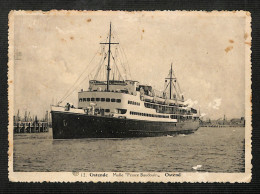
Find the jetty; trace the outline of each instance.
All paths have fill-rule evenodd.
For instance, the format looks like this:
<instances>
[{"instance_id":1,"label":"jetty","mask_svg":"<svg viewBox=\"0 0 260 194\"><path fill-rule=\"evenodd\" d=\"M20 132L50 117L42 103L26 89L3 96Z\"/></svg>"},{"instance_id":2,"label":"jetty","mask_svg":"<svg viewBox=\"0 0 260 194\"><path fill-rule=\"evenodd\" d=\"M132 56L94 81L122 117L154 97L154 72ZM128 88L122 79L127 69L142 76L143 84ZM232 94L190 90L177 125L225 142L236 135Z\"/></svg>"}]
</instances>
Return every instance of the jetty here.
<instances>
[{"instance_id":1,"label":"jetty","mask_svg":"<svg viewBox=\"0 0 260 194\"><path fill-rule=\"evenodd\" d=\"M14 125L14 132L17 133L35 133L44 132L48 132L49 129L48 124L47 122L20 122L22 121L18 122Z\"/></svg>"},{"instance_id":2,"label":"jetty","mask_svg":"<svg viewBox=\"0 0 260 194\"><path fill-rule=\"evenodd\" d=\"M51 127L51 123L49 121L49 114L47 110L45 116L43 119L39 120L38 121L37 116L30 117L30 111L28 115L26 110L23 118L21 118L19 114L19 109L18 112L16 116L14 116L14 126L13 124L14 129L14 133L40 133L47 132L49 131L49 127Z\"/></svg>"}]
</instances>

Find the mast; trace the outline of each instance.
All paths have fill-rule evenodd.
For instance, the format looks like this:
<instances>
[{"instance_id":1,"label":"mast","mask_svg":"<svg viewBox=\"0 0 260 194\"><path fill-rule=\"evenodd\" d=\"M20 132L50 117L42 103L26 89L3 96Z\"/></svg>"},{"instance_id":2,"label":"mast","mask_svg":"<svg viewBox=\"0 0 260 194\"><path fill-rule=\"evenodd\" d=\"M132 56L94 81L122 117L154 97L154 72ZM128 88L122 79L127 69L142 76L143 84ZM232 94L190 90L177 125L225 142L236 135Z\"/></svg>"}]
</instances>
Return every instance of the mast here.
<instances>
[{"instance_id":1,"label":"mast","mask_svg":"<svg viewBox=\"0 0 260 194\"><path fill-rule=\"evenodd\" d=\"M110 21L110 26L109 39L109 43L108 58L107 73L107 92L109 89L109 77L111 68L110 67L110 56L111 48L110 50L111 47L111 43L110 45L111 41L111 23Z\"/></svg>"},{"instance_id":2,"label":"mast","mask_svg":"<svg viewBox=\"0 0 260 194\"><path fill-rule=\"evenodd\" d=\"M172 92L172 62L171 64L170 77L170 98L171 100Z\"/></svg>"},{"instance_id":3,"label":"mast","mask_svg":"<svg viewBox=\"0 0 260 194\"><path fill-rule=\"evenodd\" d=\"M102 44L108 44L109 45L108 52L108 58L107 73L107 92L109 89L109 83L110 69L111 71L110 64L110 58L111 48L111 44L120 44L118 43L111 43L111 21L110 23L109 38L109 42L107 43L99 43Z\"/></svg>"},{"instance_id":4,"label":"mast","mask_svg":"<svg viewBox=\"0 0 260 194\"><path fill-rule=\"evenodd\" d=\"M171 77L165 78L166 80L169 79L170 81L169 85L170 83L170 100L172 97L172 81L177 79L172 77L174 76L172 76L173 74L172 68L172 64L171 62L170 76ZM167 86L168 88L168 85Z\"/></svg>"}]
</instances>

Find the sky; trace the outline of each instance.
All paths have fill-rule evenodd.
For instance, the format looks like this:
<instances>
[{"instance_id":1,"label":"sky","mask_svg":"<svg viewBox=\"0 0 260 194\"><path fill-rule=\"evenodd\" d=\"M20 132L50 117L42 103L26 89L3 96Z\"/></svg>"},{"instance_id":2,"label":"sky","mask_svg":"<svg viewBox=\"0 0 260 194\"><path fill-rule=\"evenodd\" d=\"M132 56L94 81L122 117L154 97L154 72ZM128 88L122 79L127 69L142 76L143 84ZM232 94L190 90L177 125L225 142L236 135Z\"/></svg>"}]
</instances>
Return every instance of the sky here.
<instances>
[{"instance_id":1,"label":"sky","mask_svg":"<svg viewBox=\"0 0 260 194\"><path fill-rule=\"evenodd\" d=\"M50 105L59 101L83 72L86 76L98 66L100 60L99 55L90 63L100 47L100 42L104 41L109 30L109 23L112 22L112 26L120 41L120 47L124 50L131 74L132 79L152 86L159 91L164 89L164 78L168 75L171 63L173 64L173 69L185 98L187 104L200 110L203 117L215 119L222 118L225 114L227 118L238 118L244 116L245 112L245 48L248 35L245 31L245 17L230 14L226 16L219 14L192 12L188 13L167 11L159 12L98 12L91 11L87 12L81 12L75 15L66 13L44 14L39 13L14 15L14 48L15 52L14 71L14 110L17 114L18 108L22 114L26 109L32 115L44 116L46 110L50 110ZM63 102L70 102L77 105L77 93L81 88L88 89L88 78L74 89L76 90Z\"/></svg>"}]
</instances>

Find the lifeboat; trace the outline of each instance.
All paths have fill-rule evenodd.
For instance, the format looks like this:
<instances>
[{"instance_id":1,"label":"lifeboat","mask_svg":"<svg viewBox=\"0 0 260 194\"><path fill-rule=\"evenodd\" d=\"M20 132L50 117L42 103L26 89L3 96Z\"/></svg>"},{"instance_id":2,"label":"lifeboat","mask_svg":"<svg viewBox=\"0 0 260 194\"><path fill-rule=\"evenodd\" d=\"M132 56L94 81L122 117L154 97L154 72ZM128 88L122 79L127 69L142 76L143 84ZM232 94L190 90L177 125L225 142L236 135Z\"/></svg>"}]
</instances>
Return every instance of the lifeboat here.
<instances>
[{"instance_id":1,"label":"lifeboat","mask_svg":"<svg viewBox=\"0 0 260 194\"><path fill-rule=\"evenodd\" d=\"M144 101L149 102L153 102L153 97L145 95L144 96Z\"/></svg>"},{"instance_id":2,"label":"lifeboat","mask_svg":"<svg viewBox=\"0 0 260 194\"><path fill-rule=\"evenodd\" d=\"M167 99L166 102L168 104L172 106L176 105L176 103L177 105L176 100L171 99Z\"/></svg>"},{"instance_id":3,"label":"lifeboat","mask_svg":"<svg viewBox=\"0 0 260 194\"><path fill-rule=\"evenodd\" d=\"M155 103L162 104L166 103L165 102L165 99L157 97L154 97L153 99Z\"/></svg>"}]
</instances>

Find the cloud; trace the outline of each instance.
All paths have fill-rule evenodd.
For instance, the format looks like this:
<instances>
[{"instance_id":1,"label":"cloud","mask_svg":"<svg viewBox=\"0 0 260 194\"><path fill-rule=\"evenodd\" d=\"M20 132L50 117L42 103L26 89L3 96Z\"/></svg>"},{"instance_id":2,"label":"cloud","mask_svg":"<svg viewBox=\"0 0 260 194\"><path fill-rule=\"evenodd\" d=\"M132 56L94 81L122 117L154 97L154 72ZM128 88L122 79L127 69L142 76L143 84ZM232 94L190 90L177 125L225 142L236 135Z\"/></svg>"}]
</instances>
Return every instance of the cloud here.
<instances>
[{"instance_id":1,"label":"cloud","mask_svg":"<svg viewBox=\"0 0 260 194\"><path fill-rule=\"evenodd\" d=\"M194 101L190 99L187 100L183 103L186 105L188 105L188 107L193 107L193 106L198 104L198 101L196 100Z\"/></svg>"},{"instance_id":2,"label":"cloud","mask_svg":"<svg viewBox=\"0 0 260 194\"><path fill-rule=\"evenodd\" d=\"M200 117L203 117L207 115L206 113L201 113Z\"/></svg>"},{"instance_id":3,"label":"cloud","mask_svg":"<svg viewBox=\"0 0 260 194\"><path fill-rule=\"evenodd\" d=\"M212 108L218 110L221 105L222 99L220 98L215 98L212 103L211 101L208 105L209 108Z\"/></svg>"}]
</instances>

